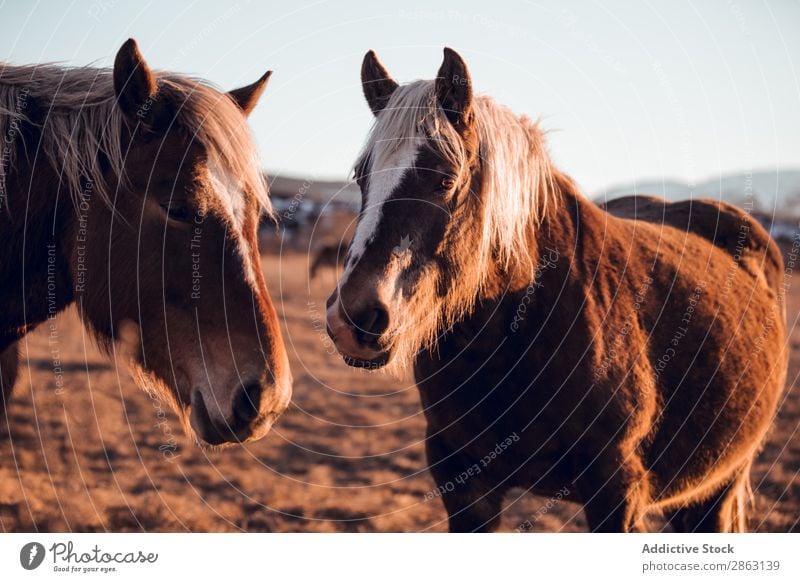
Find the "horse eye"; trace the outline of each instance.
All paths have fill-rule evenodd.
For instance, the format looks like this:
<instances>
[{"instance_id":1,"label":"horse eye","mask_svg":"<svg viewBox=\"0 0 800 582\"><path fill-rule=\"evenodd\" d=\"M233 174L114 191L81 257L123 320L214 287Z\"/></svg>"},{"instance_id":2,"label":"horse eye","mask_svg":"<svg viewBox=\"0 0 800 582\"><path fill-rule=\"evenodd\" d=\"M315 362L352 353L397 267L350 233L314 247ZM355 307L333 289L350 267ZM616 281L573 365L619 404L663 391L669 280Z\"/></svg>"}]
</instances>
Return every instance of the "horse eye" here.
<instances>
[{"instance_id":1,"label":"horse eye","mask_svg":"<svg viewBox=\"0 0 800 582\"><path fill-rule=\"evenodd\" d=\"M190 214L188 205L183 202L173 201L169 204L161 205L165 212L166 212L170 219L180 222L190 222Z\"/></svg>"},{"instance_id":2,"label":"horse eye","mask_svg":"<svg viewBox=\"0 0 800 582\"><path fill-rule=\"evenodd\" d=\"M451 177L446 177L442 179L441 184L442 188L446 190L450 190L451 189L455 186L456 182L455 178Z\"/></svg>"}]
</instances>

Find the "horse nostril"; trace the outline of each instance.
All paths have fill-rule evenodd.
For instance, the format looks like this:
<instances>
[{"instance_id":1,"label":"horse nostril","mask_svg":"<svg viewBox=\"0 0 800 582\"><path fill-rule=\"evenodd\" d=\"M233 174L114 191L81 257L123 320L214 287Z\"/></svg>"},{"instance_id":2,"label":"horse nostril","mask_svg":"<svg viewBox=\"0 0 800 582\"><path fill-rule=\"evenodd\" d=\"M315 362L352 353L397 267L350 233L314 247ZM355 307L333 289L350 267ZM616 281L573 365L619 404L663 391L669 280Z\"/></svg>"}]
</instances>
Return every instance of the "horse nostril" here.
<instances>
[{"instance_id":1,"label":"horse nostril","mask_svg":"<svg viewBox=\"0 0 800 582\"><path fill-rule=\"evenodd\" d=\"M246 384L240 385L236 390L233 397L232 410L234 419L238 427L248 424L259 415L260 407L260 403L263 390L260 382L253 382Z\"/></svg>"},{"instance_id":2,"label":"horse nostril","mask_svg":"<svg viewBox=\"0 0 800 582\"><path fill-rule=\"evenodd\" d=\"M389 322L389 317L388 312L381 304L377 304L370 308L360 313L353 321L358 342L363 345L375 346L381 335L388 328Z\"/></svg>"}]
</instances>

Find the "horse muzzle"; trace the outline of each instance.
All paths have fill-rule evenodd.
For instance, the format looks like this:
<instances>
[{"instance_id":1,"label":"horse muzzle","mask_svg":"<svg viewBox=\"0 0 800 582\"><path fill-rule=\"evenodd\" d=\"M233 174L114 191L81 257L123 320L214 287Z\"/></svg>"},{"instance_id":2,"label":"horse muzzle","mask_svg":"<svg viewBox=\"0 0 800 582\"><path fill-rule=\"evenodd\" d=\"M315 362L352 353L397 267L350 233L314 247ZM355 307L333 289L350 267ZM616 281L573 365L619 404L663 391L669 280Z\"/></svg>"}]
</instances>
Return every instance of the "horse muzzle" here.
<instances>
[{"instance_id":1,"label":"horse muzzle","mask_svg":"<svg viewBox=\"0 0 800 582\"><path fill-rule=\"evenodd\" d=\"M215 446L248 442L257 440L265 436L277 419L287 409L291 396L291 385L265 384L258 381L240 384L233 390L227 402L221 402L222 398L208 392L198 387L193 390L191 396L191 411L189 419L191 427L200 442Z\"/></svg>"},{"instance_id":2,"label":"horse muzzle","mask_svg":"<svg viewBox=\"0 0 800 582\"><path fill-rule=\"evenodd\" d=\"M342 313L341 303L336 298L329 306L327 312L327 331L346 364L355 367L375 369L382 367L390 361L391 351L383 348L381 344L382 335L388 327L389 318L387 309L379 303L372 303L354 312L350 317Z\"/></svg>"}]
</instances>

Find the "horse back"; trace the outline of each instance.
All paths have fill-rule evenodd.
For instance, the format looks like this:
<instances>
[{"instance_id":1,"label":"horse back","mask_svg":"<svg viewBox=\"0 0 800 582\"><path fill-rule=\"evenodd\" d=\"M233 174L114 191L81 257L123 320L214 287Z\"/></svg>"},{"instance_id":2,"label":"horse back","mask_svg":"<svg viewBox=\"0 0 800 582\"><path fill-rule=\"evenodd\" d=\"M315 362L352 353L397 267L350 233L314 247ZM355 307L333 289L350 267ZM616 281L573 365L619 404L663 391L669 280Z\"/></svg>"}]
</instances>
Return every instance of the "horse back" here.
<instances>
[{"instance_id":1,"label":"horse back","mask_svg":"<svg viewBox=\"0 0 800 582\"><path fill-rule=\"evenodd\" d=\"M741 266L756 278L764 278L769 287L777 292L781 284L784 269L782 255L776 243L764 228L751 215L737 207L727 203L709 199L700 199L671 202L659 197L643 195L633 195L609 201L600 206L609 214L625 220L646 222L663 227L671 227L677 231L694 233L730 254Z\"/></svg>"}]
</instances>

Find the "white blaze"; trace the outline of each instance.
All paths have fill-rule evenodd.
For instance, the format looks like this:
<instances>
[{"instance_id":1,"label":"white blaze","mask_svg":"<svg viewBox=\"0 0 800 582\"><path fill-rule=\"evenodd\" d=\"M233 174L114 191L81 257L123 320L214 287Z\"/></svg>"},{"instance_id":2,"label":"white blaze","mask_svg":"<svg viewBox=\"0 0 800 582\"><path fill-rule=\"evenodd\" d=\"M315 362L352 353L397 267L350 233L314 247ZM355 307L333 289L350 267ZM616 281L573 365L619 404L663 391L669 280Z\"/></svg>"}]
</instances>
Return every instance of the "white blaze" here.
<instances>
[{"instance_id":1,"label":"white blaze","mask_svg":"<svg viewBox=\"0 0 800 582\"><path fill-rule=\"evenodd\" d=\"M361 218L350 246L349 254L351 259L341 280L342 284L346 281L354 265L364 252L374 235L383 216L383 208L386 201L398 187L407 173L412 168L421 144L421 138L405 139L404 143L388 156L387 155L381 167L371 167L368 179L368 190L366 194L367 205Z\"/></svg>"},{"instance_id":2,"label":"white blaze","mask_svg":"<svg viewBox=\"0 0 800 582\"><path fill-rule=\"evenodd\" d=\"M385 203L398 187L414 163L421 143L419 138L405 140L403 144L387 156L374 156L383 161L372 165L368 179L368 189L366 193L366 205L349 248L349 260L345 270L340 279L339 288L346 283L354 267L372 240L383 217L383 208ZM340 315L340 298L338 294L336 299L327 310L327 321L334 333L338 337L337 344L340 350L344 347L351 355L356 354L360 348L356 344L343 346L342 342L352 341L350 334L344 334L340 331L348 326ZM394 282L385 280L377 280L368 284L374 284L380 297L388 304L393 293ZM397 273L392 273L389 278L394 279Z\"/></svg>"},{"instance_id":3,"label":"white blaze","mask_svg":"<svg viewBox=\"0 0 800 582\"><path fill-rule=\"evenodd\" d=\"M250 253L243 232L246 208L245 193L239 181L232 176L226 169L221 167L216 163L212 163L209 167L209 175L212 189L217 195L229 226L233 231L238 247L238 252L242 260L245 278L251 285L255 285L256 280Z\"/></svg>"}]
</instances>

